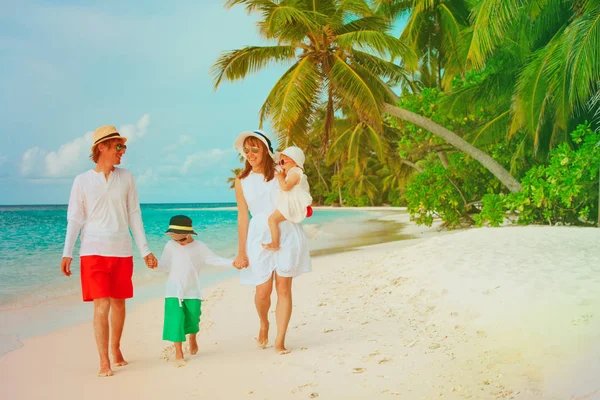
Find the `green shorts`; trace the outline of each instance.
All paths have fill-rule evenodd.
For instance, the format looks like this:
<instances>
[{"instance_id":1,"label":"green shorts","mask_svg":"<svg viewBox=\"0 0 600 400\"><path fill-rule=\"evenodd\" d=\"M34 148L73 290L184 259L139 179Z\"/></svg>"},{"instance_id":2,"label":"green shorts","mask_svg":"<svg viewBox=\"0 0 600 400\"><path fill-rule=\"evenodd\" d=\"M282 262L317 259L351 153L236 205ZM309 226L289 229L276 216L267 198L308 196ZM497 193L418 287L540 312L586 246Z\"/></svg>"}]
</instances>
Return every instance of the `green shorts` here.
<instances>
[{"instance_id":1,"label":"green shorts","mask_svg":"<svg viewBox=\"0 0 600 400\"><path fill-rule=\"evenodd\" d=\"M178 298L165 298L163 336L163 340L174 342L186 342L186 334L194 334L199 332L199 324L201 313L201 300L197 299L184 299L180 306Z\"/></svg>"}]
</instances>

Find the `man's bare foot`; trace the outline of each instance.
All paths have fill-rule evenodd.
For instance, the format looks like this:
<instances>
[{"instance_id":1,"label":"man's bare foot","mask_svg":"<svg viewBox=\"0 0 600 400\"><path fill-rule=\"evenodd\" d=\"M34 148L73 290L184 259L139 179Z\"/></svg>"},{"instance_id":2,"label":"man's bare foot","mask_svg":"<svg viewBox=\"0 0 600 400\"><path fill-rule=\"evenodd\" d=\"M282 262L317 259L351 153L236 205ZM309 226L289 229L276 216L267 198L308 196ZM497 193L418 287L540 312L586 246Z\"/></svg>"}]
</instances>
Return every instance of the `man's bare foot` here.
<instances>
[{"instance_id":1,"label":"man's bare foot","mask_svg":"<svg viewBox=\"0 0 600 400\"><path fill-rule=\"evenodd\" d=\"M198 353L198 345L195 334L190 334L189 337L189 346L190 354L194 355Z\"/></svg>"},{"instance_id":2,"label":"man's bare foot","mask_svg":"<svg viewBox=\"0 0 600 400\"><path fill-rule=\"evenodd\" d=\"M112 354L113 352L113 365L119 367L126 366L128 363L124 358L120 350L121 349L113 349Z\"/></svg>"},{"instance_id":3,"label":"man's bare foot","mask_svg":"<svg viewBox=\"0 0 600 400\"><path fill-rule=\"evenodd\" d=\"M280 246L279 243L271 242L272 243L262 244L262 247L266 250L270 250L274 251L279 250Z\"/></svg>"},{"instance_id":4,"label":"man's bare foot","mask_svg":"<svg viewBox=\"0 0 600 400\"><path fill-rule=\"evenodd\" d=\"M259 348L264 349L266 348L268 343L268 338L269 324L268 321L265 325L261 324L257 340L257 344Z\"/></svg>"}]
</instances>

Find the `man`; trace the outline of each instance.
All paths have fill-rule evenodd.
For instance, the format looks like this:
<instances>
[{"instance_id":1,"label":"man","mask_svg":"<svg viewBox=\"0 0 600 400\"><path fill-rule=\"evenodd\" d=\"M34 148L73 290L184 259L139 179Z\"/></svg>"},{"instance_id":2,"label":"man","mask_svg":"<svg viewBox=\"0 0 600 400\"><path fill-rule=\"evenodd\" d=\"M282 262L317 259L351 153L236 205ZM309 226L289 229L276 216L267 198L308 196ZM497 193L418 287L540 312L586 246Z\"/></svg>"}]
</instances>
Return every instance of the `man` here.
<instances>
[{"instance_id":1,"label":"man","mask_svg":"<svg viewBox=\"0 0 600 400\"><path fill-rule=\"evenodd\" d=\"M102 126L94 132L90 158L96 164L95 168L83 173L75 178L70 196L67 215L68 223L61 267L62 274L71 276L72 251L81 230L80 244L81 278L83 301L94 301L94 332L100 359L100 369L97 375L104 377L113 375L108 349L110 327L110 348L114 366L123 366L127 364L120 350L120 342L125 319L125 299L133 297L133 287L132 280L133 268L132 245L129 232L130 228L138 248L148 267L154 268L158 261L149 250L142 222L141 213L136 187L132 174L128 171L117 167L126 151L126 138L121 136L114 126Z\"/></svg>"}]
</instances>

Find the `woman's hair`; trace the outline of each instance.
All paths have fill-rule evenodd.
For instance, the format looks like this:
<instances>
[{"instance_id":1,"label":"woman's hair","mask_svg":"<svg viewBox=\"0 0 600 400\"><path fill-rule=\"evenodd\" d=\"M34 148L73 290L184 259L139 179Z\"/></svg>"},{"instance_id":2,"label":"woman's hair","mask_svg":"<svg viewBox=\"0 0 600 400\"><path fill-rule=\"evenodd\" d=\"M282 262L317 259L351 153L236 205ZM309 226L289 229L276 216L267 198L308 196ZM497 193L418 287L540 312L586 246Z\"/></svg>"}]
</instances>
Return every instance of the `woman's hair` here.
<instances>
[{"instance_id":1,"label":"woman's hair","mask_svg":"<svg viewBox=\"0 0 600 400\"><path fill-rule=\"evenodd\" d=\"M100 143L94 147L89 157L94 163L97 163L100 155L99 144L103 144L109 147L113 145L113 143L118 142L121 140L116 138L114 139L110 139Z\"/></svg>"},{"instance_id":2,"label":"woman's hair","mask_svg":"<svg viewBox=\"0 0 600 400\"><path fill-rule=\"evenodd\" d=\"M274 178L275 166L275 162L269 154L268 150L264 143L256 137L250 136L244 140L244 145L255 146L261 147L263 151L262 167L262 171L266 181L268 182ZM240 179L244 179L251 173L252 167L246 159L244 168L237 177Z\"/></svg>"}]
</instances>

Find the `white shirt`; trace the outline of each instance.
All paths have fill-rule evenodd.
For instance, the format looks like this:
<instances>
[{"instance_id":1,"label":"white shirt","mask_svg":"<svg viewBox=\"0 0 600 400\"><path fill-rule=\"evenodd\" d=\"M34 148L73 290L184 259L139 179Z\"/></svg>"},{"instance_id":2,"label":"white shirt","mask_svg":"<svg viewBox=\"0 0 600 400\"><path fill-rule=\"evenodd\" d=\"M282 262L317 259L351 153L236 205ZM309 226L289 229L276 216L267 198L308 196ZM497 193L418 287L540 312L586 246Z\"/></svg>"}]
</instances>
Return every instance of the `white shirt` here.
<instances>
[{"instance_id":1,"label":"white shirt","mask_svg":"<svg viewBox=\"0 0 600 400\"><path fill-rule=\"evenodd\" d=\"M68 223L63 256L72 258L73 249L78 235L81 230L81 237L80 256L92 255L126 257L132 256L132 243L129 231L130 227L140 253L143 257L150 254L142 222L141 213L136 186L132 175L129 171L115 167L109 176L107 181L103 172L98 172L91 170L77 176L74 181L69 201L67 216Z\"/></svg>"},{"instance_id":2,"label":"white shirt","mask_svg":"<svg viewBox=\"0 0 600 400\"><path fill-rule=\"evenodd\" d=\"M199 275L201 268L206 265L232 267L233 260L224 258L217 255L203 243L196 240L185 245L180 245L171 239L166 245L160 258L158 268L164 271L169 271L169 275L166 284L165 297L170 298L178 298L180 302L184 299L202 299L201 289Z\"/></svg>"}]
</instances>

